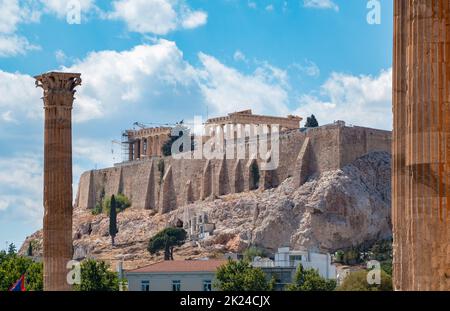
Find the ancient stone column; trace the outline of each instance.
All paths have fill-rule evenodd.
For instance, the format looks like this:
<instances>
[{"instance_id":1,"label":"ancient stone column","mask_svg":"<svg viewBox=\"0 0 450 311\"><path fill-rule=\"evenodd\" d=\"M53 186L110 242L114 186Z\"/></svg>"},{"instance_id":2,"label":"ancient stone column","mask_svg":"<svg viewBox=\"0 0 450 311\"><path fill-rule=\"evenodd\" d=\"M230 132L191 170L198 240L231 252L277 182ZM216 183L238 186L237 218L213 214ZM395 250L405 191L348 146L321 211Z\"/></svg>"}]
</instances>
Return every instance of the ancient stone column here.
<instances>
[{"instance_id":1,"label":"ancient stone column","mask_svg":"<svg viewBox=\"0 0 450 311\"><path fill-rule=\"evenodd\" d=\"M70 290L71 286L67 283L68 263L72 258L72 162L72 147L71 114L76 86L81 84L80 74L72 73L58 73L52 72L35 77L37 87L43 88L44 94L45 125L44 136L44 211L43 234L44 280L44 291L63 291Z\"/></svg>"},{"instance_id":2,"label":"ancient stone column","mask_svg":"<svg viewBox=\"0 0 450 311\"><path fill-rule=\"evenodd\" d=\"M450 164L450 0L396 0L394 12L394 50L393 105L394 121L393 144L393 185L392 193L394 249L394 287L398 290L450 290Z\"/></svg>"}]
</instances>

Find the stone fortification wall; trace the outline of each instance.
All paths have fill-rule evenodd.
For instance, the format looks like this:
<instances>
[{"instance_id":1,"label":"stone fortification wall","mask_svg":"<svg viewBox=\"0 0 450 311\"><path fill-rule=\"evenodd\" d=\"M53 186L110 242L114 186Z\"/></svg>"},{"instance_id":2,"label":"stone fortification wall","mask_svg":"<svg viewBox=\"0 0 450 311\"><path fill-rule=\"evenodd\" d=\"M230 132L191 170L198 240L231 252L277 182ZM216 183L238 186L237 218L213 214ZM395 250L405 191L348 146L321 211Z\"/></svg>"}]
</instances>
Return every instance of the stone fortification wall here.
<instances>
[{"instance_id":1,"label":"stone fortification wall","mask_svg":"<svg viewBox=\"0 0 450 311\"><path fill-rule=\"evenodd\" d=\"M258 159L250 159L247 151L245 159L174 159L170 157L148 159L119 164L112 168L86 172L81 176L76 204L80 208L93 208L101 199L121 192L130 199L134 208L151 209L164 213L193 202L227 194L276 187L288 177L294 177L299 186L313 176L329 170L337 169L372 151L385 151L390 152L391 132L361 127L348 127L341 123L334 124L306 130L295 130L280 135L279 164L275 170L262 170L262 162ZM258 183L255 179L255 166L258 170L260 178Z\"/></svg>"}]
</instances>

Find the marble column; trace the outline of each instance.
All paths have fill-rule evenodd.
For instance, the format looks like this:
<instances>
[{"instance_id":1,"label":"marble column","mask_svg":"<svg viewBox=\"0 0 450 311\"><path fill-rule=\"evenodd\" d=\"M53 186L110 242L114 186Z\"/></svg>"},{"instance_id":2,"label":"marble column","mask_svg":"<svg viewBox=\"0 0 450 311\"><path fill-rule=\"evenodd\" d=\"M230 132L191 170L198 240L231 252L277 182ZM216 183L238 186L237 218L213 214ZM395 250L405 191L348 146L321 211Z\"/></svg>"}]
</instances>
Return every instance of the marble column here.
<instances>
[{"instance_id":1,"label":"marble column","mask_svg":"<svg viewBox=\"0 0 450 311\"><path fill-rule=\"evenodd\" d=\"M394 19L393 111L394 119L393 143L392 212L394 247L394 287L398 290L450 290L450 220L449 216L450 190L450 20L450 2L446 0L394 0Z\"/></svg>"},{"instance_id":2,"label":"marble column","mask_svg":"<svg viewBox=\"0 0 450 311\"><path fill-rule=\"evenodd\" d=\"M73 255L72 240L72 119L71 115L76 87L81 84L80 74L74 73L63 73L51 72L36 77L36 86L43 88L43 95L45 117L44 142L44 205L43 240L44 291L68 291L72 289L67 280L68 271L67 266Z\"/></svg>"}]
</instances>

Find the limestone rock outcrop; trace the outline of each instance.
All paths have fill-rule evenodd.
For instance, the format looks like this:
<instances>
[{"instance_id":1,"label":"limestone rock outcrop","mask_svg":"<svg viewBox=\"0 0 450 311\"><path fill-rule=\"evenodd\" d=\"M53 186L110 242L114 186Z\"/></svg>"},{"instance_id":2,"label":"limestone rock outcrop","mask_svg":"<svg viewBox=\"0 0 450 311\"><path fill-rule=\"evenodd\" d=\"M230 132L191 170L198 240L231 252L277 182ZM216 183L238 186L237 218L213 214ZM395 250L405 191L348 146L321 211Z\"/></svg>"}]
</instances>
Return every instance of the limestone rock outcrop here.
<instances>
[{"instance_id":1,"label":"limestone rock outcrop","mask_svg":"<svg viewBox=\"0 0 450 311\"><path fill-rule=\"evenodd\" d=\"M111 247L108 235L108 218L104 215L92 216L90 210L75 208L74 215L74 255L76 259L92 257L113 262L124 260L124 268L134 268L162 258L157 256L150 256L146 250L147 242L152 235L169 224L175 224L178 219L183 220L187 211L192 215L206 214L209 222L215 225L214 234L196 242L189 242L175 252L175 257L182 258L212 257L228 251L241 252L251 244L273 251L282 246L289 246L296 249L307 249L325 251L332 251L391 236L390 203L391 187L390 183L391 169L390 154L383 152L373 152L362 157L341 169L325 172L311 177L299 188L292 177L287 179L274 189L260 190L222 196L214 200L196 202L165 214L161 214L154 211L131 208L118 215L119 232L116 238L116 247ZM29 241L41 238L39 231L27 240L20 251L25 252Z\"/></svg>"}]
</instances>

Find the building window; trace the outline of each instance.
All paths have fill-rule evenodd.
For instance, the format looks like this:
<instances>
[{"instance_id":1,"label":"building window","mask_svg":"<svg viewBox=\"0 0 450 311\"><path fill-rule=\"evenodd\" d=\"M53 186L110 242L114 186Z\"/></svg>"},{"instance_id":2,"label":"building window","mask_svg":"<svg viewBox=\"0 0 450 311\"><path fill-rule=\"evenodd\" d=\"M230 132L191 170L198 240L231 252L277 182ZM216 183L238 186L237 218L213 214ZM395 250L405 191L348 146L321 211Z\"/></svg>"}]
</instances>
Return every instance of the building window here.
<instances>
[{"instance_id":1,"label":"building window","mask_svg":"<svg viewBox=\"0 0 450 311\"><path fill-rule=\"evenodd\" d=\"M203 291L212 291L212 284L211 280L204 280L203 283Z\"/></svg>"},{"instance_id":2,"label":"building window","mask_svg":"<svg viewBox=\"0 0 450 311\"><path fill-rule=\"evenodd\" d=\"M141 281L141 291L150 291L150 282L146 280L145 281Z\"/></svg>"},{"instance_id":3,"label":"building window","mask_svg":"<svg viewBox=\"0 0 450 311\"><path fill-rule=\"evenodd\" d=\"M173 280L172 283L172 291L180 291L181 289L181 281L177 280Z\"/></svg>"}]
</instances>

